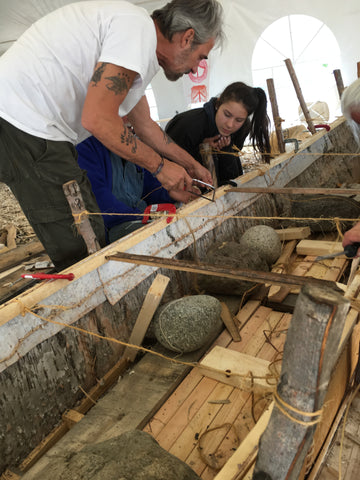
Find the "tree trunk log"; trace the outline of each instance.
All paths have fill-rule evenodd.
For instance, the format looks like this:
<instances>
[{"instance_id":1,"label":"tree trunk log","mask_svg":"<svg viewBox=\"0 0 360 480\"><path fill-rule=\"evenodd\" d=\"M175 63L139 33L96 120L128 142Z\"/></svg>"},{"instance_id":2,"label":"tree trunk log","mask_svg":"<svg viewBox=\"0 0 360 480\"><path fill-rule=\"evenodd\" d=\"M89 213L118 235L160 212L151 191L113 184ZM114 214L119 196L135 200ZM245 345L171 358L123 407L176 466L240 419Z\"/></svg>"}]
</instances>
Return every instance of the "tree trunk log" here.
<instances>
[{"instance_id":1,"label":"tree trunk log","mask_svg":"<svg viewBox=\"0 0 360 480\"><path fill-rule=\"evenodd\" d=\"M305 286L299 295L285 344L281 375L275 398L275 405L268 425L260 440L258 455L253 476L254 480L297 480L299 476L311 444L319 415L311 415L321 410L333 368L337 359L337 352L347 312L350 305L347 299L334 290L312 286Z\"/></svg>"}]
</instances>

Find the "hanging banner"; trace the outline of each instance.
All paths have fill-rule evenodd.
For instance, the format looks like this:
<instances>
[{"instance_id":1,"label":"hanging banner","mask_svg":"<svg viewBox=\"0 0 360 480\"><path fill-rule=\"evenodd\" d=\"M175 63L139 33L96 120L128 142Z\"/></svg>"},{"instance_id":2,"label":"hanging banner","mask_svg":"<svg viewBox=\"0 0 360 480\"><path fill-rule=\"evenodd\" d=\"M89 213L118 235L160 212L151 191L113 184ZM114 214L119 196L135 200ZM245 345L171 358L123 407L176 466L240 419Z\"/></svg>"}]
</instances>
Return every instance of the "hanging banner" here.
<instances>
[{"instance_id":1,"label":"hanging banner","mask_svg":"<svg viewBox=\"0 0 360 480\"><path fill-rule=\"evenodd\" d=\"M203 59L199 64L196 74L191 73L183 77L183 82L184 90L186 101L189 106L193 104L199 104L199 106L208 101L209 77L209 60Z\"/></svg>"}]
</instances>

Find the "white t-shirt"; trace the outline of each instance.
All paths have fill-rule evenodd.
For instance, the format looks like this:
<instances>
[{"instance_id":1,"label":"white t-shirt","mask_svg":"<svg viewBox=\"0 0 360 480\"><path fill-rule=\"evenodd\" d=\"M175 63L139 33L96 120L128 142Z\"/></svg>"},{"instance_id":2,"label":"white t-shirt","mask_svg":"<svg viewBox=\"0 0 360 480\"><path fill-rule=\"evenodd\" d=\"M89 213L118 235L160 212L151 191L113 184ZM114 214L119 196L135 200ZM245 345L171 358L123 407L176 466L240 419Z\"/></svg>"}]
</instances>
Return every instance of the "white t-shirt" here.
<instances>
[{"instance_id":1,"label":"white t-shirt","mask_svg":"<svg viewBox=\"0 0 360 480\"><path fill-rule=\"evenodd\" d=\"M98 62L108 62L139 73L119 110L119 115L124 116L135 106L144 94L146 87L160 68L156 56L156 33L154 23L146 10L126 2L116 1L88 1L71 4L54 11L33 24L0 59L0 116L21 130L36 136L57 141L62 140L79 143L90 135L81 125L81 114L88 86Z\"/></svg>"}]
</instances>

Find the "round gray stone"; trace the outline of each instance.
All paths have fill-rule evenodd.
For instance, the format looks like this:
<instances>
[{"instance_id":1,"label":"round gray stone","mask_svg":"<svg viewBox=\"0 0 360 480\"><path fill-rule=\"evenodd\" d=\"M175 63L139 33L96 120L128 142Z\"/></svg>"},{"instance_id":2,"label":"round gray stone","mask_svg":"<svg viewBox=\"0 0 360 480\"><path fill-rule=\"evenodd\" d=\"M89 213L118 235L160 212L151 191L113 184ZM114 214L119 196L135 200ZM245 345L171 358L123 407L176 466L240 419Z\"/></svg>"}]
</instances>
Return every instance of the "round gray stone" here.
<instances>
[{"instance_id":1,"label":"round gray stone","mask_svg":"<svg viewBox=\"0 0 360 480\"><path fill-rule=\"evenodd\" d=\"M275 263L281 254L281 241L279 236L275 230L272 227L264 225L260 225L249 228L242 236L239 242L240 248L254 248L258 251L259 255L265 259L270 266Z\"/></svg>"},{"instance_id":2,"label":"round gray stone","mask_svg":"<svg viewBox=\"0 0 360 480\"><path fill-rule=\"evenodd\" d=\"M166 348L173 351L182 353L195 351L210 341L218 332L222 322L220 318L221 310L221 305L220 301L213 297L208 295L196 295L182 298L172 301L160 307L156 313L153 322L155 336L159 342Z\"/></svg>"}]
</instances>

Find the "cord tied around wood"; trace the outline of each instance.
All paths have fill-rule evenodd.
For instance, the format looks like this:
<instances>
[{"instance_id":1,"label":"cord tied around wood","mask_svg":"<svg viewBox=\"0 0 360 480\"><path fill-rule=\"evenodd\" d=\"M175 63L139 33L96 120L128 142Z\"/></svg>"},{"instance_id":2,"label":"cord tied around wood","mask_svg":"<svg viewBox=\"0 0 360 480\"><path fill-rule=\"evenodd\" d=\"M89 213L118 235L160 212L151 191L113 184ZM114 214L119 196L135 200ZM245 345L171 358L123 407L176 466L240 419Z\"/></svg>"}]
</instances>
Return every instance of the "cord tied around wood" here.
<instances>
[{"instance_id":1,"label":"cord tied around wood","mask_svg":"<svg viewBox=\"0 0 360 480\"><path fill-rule=\"evenodd\" d=\"M293 422L305 426L309 426L314 425L320 422L322 417L323 409L313 412L306 412L296 408L292 406L281 398L277 390L273 394L274 401L276 406L283 414ZM297 418L288 411L293 412L302 417L309 417L309 420L305 421Z\"/></svg>"}]
</instances>

